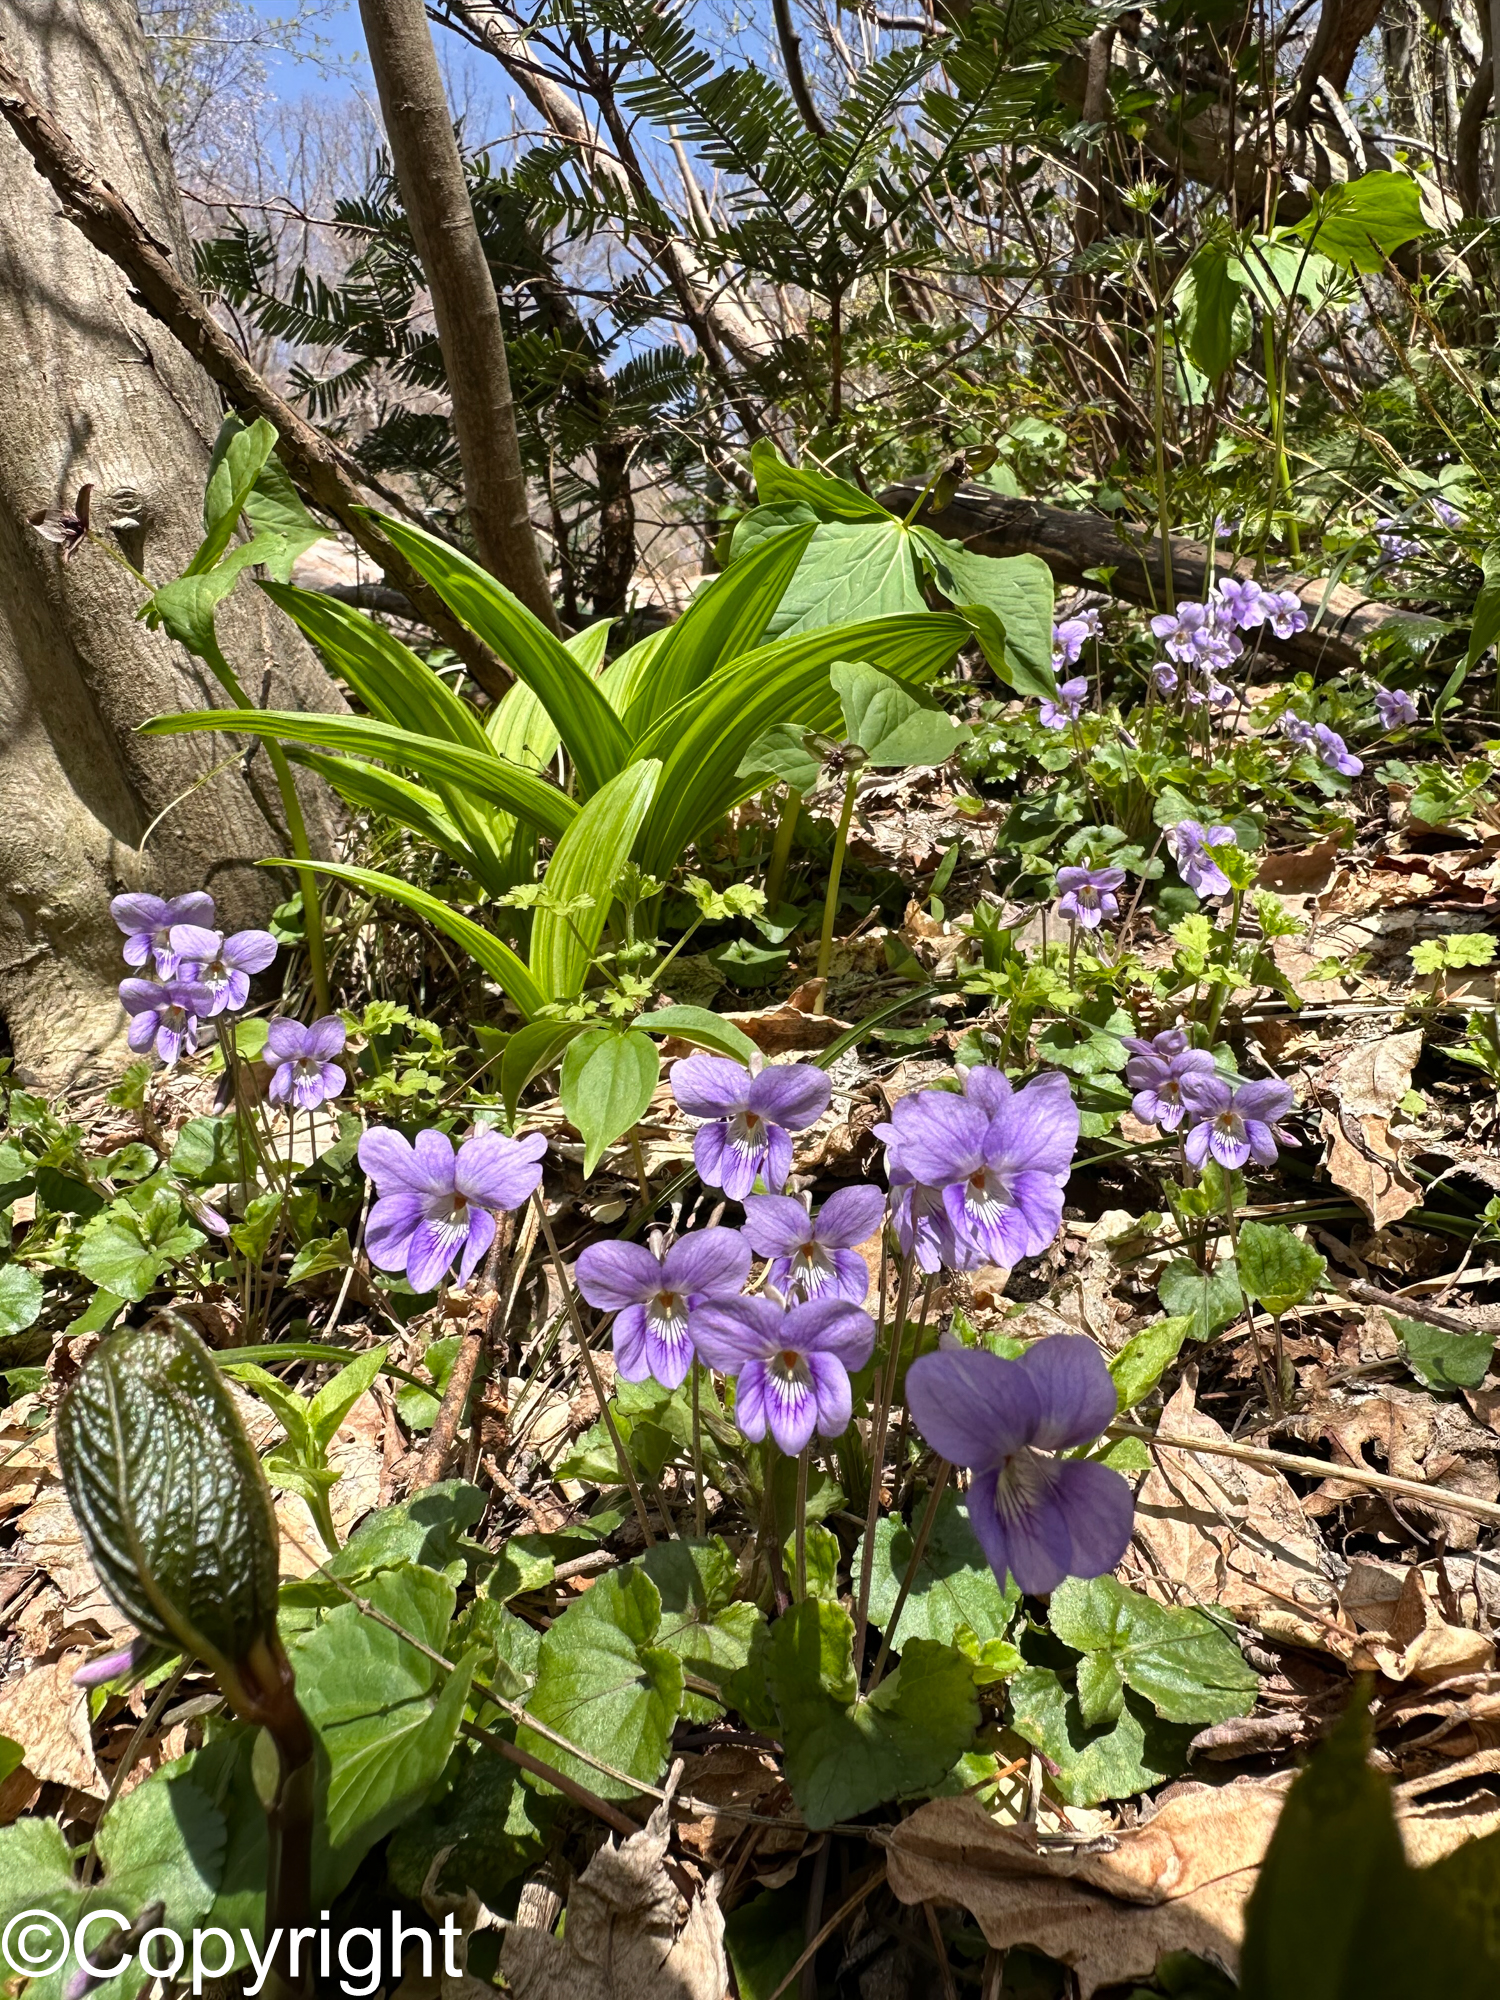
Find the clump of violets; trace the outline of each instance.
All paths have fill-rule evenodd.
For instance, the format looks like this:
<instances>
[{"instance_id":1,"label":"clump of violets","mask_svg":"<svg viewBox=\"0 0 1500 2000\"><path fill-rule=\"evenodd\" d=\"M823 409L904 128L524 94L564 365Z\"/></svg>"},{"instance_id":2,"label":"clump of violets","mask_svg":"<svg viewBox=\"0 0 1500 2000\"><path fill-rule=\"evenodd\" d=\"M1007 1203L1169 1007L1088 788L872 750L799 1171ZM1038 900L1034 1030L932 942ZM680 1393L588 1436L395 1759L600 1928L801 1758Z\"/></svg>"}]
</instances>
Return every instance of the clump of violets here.
<instances>
[{"instance_id":1,"label":"clump of violets","mask_svg":"<svg viewBox=\"0 0 1500 2000\"><path fill-rule=\"evenodd\" d=\"M168 933L170 949L186 977L208 988L213 998L209 1016L241 1009L249 998L250 977L271 965L279 947L272 933L251 928L228 936L197 924L174 924Z\"/></svg>"},{"instance_id":2,"label":"clump of violets","mask_svg":"<svg viewBox=\"0 0 1500 2000\"><path fill-rule=\"evenodd\" d=\"M1388 731L1411 726L1419 722L1419 710L1411 695L1406 690L1377 687L1374 692L1374 699L1383 728Z\"/></svg>"},{"instance_id":3,"label":"clump of violets","mask_svg":"<svg viewBox=\"0 0 1500 2000\"><path fill-rule=\"evenodd\" d=\"M981 1350L943 1349L915 1360L907 1373L906 1394L912 1418L928 1445L949 1462L972 1468L966 1511L977 1540L1002 1587L1008 1574L1025 1594L1046 1595L1069 1576L1092 1577L1111 1572L1123 1556L1132 1532L1135 1502L1121 1474L1095 1461L1060 1456L1095 1440L1115 1417L1118 1405L1115 1385L1097 1348L1086 1337L1067 1335L1038 1340L1016 1361Z\"/></svg>"},{"instance_id":4,"label":"clump of violets","mask_svg":"<svg viewBox=\"0 0 1500 2000\"><path fill-rule=\"evenodd\" d=\"M1364 768L1362 760L1349 751L1342 737L1329 726L1321 723L1313 726L1312 736L1319 759L1326 767L1344 776L1353 777L1360 775Z\"/></svg>"},{"instance_id":5,"label":"clump of violets","mask_svg":"<svg viewBox=\"0 0 1500 2000\"><path fill-rule=\"evenodd\" d=\"M1401 533L1402 522L1393 517L1381 517L1374 523L1374 536L1379 552L1379 566L1396 569L1421 554L1423 545L1421 540Z\"/></svg>"},{"instance_id":6,"label":"clump of violets","mask_svg":"<svg viewBox=\"0 0 1500 2000\"><path fill-rule=\"evenodd\" d=\"M613 1347L619 1373L627 1382L652 1378L671 1391L685 1380L694 1357L691 1315L705 1300L739 1293L749 1274L752 1251L737 1230L715 1226L689 1234L665 1250L620 1240L590 1244L579 1256L576 1267L578 1288L589 1303L601 1311L614 1312Z\"/></svg>"},{"instance_id":7,"label":"clump of violets","mask_svg":"<svg viewBox=\"0 0 1500 2000\"><path fill-rule=\"evenodd\" d=\"M347 1036L341 1018L329 1014L308 1025L280 1016L269 1023L265 1048L266 1060L275 1065L267 1093L271 1102L310 1112L343 1092L347 1082L345 1070L332 1059L343 1052Z\"/></svg>"},{"instance_id":8,"label":"clump of violets","mask_svg":"<svg viewBox=\"0 0 1500 2000\"><path fill-rule=\"evenodd\" d=\"M1234 829L1224 825L1207 826L1190 819L1179 822L1167 831L1166 841L1184 883L1200 897L1214 897L1228 894L1232 886L1229 878L1214 858L1212 849L1235 845Z\"/></svg>"},{"instance_id":9,"label":"clump of violets","mask_svg":"<svg viewBox=\"0 0 1500 2000\"><path fill-rule=\"evenodd\" d=\"M1215 1071L1192 1073L1183 1079L1183 1092L1192 1122L1184 1147L1187 1160L1200 1170L1210 1157L1226 1170L1240 1171L1251 1158L1265 1167L1275 1164L1278 1146L1295 1147L1300 1143L1279 1124L1291 1110L1294 1099L1291 1087L1276 1079L1237 1083Z\"/></svg>"},{"instance_id":10,"label":"clump of violets","mask_svg":"<svg viewBox=\"0 0 1500 2000\"><path fill-rule=\"evenodd\" d=\"M1213 1075L1214 1063L1211 1053L1189 1047L1187 1034L1181 1027L1160 1032L1149 1040L1137 1037L1122 1038L1132 1057L1126 1066L1126 1079L1134 1092L1131 1111L1138 1120L1166 1131L1176 1130L1190 1109L1185 1092L1186 1082L1195 1075Z\"/></svg>"},{"instance_id":11,"label":"clump of violets","mask_svg":"<svg viewBox=\"0 0 1500 2000\"><path fill-rule=\"evenodd\" d=\"M674 1063L669 1078L677 1103L688 1115L704 1120L694 1137L694 1160L703 1183L720 1188L730 1199L743 1200L759 1176L772 1191L782 1189L794 1160L791 1134L808 1128L822 1116L832 1097L827 1073L810 1064L767 1066L754 1076L745 1065L725 1057L697 1054Z\"/></svg>"},{"instance_id":12,"label":"clump of violets","mask_svg":"<svg viewBox=\"0 0 1500 2000\"><path fill-rule=\"evenodd\" d=\"M1056 906L1057 916L1088 930L1098 929L1105 918L1117 915L1119 908L1118 890L1126 881L1126 870L1115 867L1064 866L1057 871L1057 882L1060 893Z\"/></svg>"},{"instance_id":13,"label":"clump of violets","mask_svg":"<svg viewBox=\"0 0 1500 2000\"><path fill-rule=\"evenodd\" d=\"M199 1022L212 1014L213 995L208 987L184 978L170 977L163 981L133 978L120 982L119 997L131 1021L126 1034L129 1047L139 1053L153 1051L161 1062L170 1067L197 1049Z\"/></svg>"},{"instance_id":14,"label":"clump of violets","mask_svg":"<svg viewBox=\"0 0 1500 2000\"><path fill-rule=\"evenodd\" d=\"M776 1297L762 1295L705 1301L693 1314L692 1336L701 1360L736 1379L735 1420L745 1437L755 1442L769 1434L782 1452L793 1457L805 1449L815 1434L835 1438L847 1428L853 1411L850 1373L864 1367L874 1349L875 1327L868 1314L845 1299L827 1295L789 1306Z\"/></svg>"},{"instance_id":15,"label":"clump of violets","mask_svg":"<svg viewBox=\"0 0 1500 2000\"><path fill-rule=\"evenodd\" d=\"M865 1185L843 1188L828 1198L814 1218L802 1201L786 1195L746 1196L743 1237L756 1254L770 1259L768 1283L789 1299L837 1296L857 1305L864 1301L869 1287L869 1269L855 1248L876 1233L885 1214L886 1198L881 1189Z\"/></svg>"},{"instance_id":16,"label":"clump of violets","mask_svg":"<svg viewBox=\"0 0 1500 2000\"><path fill-rule=\"evenodd\" d=\"M1084 676L1078 676L1058 684L1057 699L1041 698L1039 706L1039 721L1046 729L1063 730L1078 721L1088 692L1088 681Z\"/></svg>"},{"instance_id":17,"label":"clump of violets","mask_svg":"<svg viewBox=\"0 0 1500 2000\"><path fill-rule=\"evenodd\" d=\"M966 1073L964 1094L926 1090L898 1100L889 1123L874 1129L887 1146L891 1184L902 1189L913 1247L918 1243L912 1214L918 1189L940 1195L948 1233L928 1227L927 1244L955 1268L991 1263L1009 1267L1044 1250L1055 1238L1062 1220L1062 1198L1079 1136L1079 1115L1062 1072L1048 1072L1017 1092L1000 1070L976 1065Z\"/></svg>"},{"instance_id":18,"label":"clump of violets","mask_svg":"<svg viewBox=\"0 0 1500 2000\"><path fill-rule=\"evenodd\" d=\"M150 894L123 894L113 898L110 905L111 916L125 936L123 956L127 964L138 967L153 962L157 978L166 981L176 973L180 955L172 946L171 933L174 926L187 925L208 928L213 924L215 911L212 897L205 891L192 891L167 900Z\"/></svg>"},{"instance_id":19,"label":"clump of violets","mask_svg":"<svg viewBox=\"0 0 1500 2000\"><path fill-rule=\"evenodd\" d=\"M390 1128L370 1128L361 1137L357 1158L378 1191L366 1225L365 1246L373 1264L384 1271L403 1272L416 1293L431 1292L457 1261L459 1282L465 1283L495 1238L497 1213L513 1210L525 1202L540 1184L547 1141L540 1133L513 1139L492 1131L476 1133L455 1149L449 1136L435 1129L421 1130L412 1143Z\"/></svg>"}]
</instances>

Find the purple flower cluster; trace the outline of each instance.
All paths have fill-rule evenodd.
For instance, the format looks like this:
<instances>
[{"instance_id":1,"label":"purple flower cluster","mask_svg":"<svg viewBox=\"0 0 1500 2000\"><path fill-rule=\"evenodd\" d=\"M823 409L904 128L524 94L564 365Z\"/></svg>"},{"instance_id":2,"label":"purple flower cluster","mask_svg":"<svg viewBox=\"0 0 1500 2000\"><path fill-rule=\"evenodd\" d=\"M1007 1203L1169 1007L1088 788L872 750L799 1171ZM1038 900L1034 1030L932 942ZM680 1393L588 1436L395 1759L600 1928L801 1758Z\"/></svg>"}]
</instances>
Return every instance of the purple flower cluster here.
<instances>
[{"instance_id":1,"label":"purple flower cluster","mask_svg":"<svg viewBox=\"0 0 1500 2000\"><path fill-rule=\"evenodd\" d=\"M1053 649L1052 664L1055 674L1066 666L1076 664L1087 640L1101 638L1103 630L1101 615L1097 609L1090 608L1078 615L1053 625L1052 632Z\"/></svg>"},{"instance_id":2,"label":"purple flower cluster","mask_svg":"<svg viewBox=\"0 0 1500 2000\"><path fill-rule=\"evenodd\" d=\"M1215 897L1228 894L1232 886L1229 878L1213 857L1213 849L1235 845L1234 829L1224 825L1206 827L1196 820L1183 820L1169 829L1166 836L1167 845L1184 883L1200 897Z\"/></svg>"},{"instance_id":3,"label":"purple flower cluster","mask_svg":"<svg viewBox=\"0 0 1500 2000\"><path fill-rule=\"evenodd\" d=\"M271 965L278 947L272 934L251 928L228 936L213 928L215 902L205 891L194 891L168 900L148 894L123 894L111 900L111 914L125 937L122 956L131 967L150 968L150 975L127 978L119 987L121 1002L131 1018L126 1040L138 1053L152 1050L168 1066L197 1049L200 1021L238 1010L247 1003L251 976Z\"/></svg>"},{"instance_id":4,"label":"purple flower cluster","mask_svg":"<svg viewBox=\"0 0 1500 2000\"><path fill-rule=\"evenodd\" d=\"M1079 1115L1062 1072L1047 1072L1017 1092L1001 1071L978 1064L965 1072L963 1094L925 1090L897 1100L890 1122L874 1128L887 1147L888 1175L894 1196L893 1223L901 1247L925 1271L974 1268L986 1262L1009 1267L1044 1250L1055 1239L1062 1219L1062 1198L1079 1136Z\"/></svg>"},{"instance_id":5,"label":"purple flower cluster","mask_svg":"<svg viewBox=\"0 0 1500 2000\"><path fill-rule=\"evenodd\" d=\"M1186 666L1206 683L1201 690L1189 688L1185 698L1194 706L1226 707L1235 697L1217 676L1227 672L1244 651L1243 634L1265 626L1282 639L1306 629L1309 619L1295 592L1271 592L1253 580L1231 576L1215 586L1206 599L1180 602L1174 611L1159 613L1151 619L1151 629L1168 657L1151 668L1154 683L1161 694L1174 693L1179 683L1177 666Z\"/></svg>"},{"instance_id":6,"label":"purple flower cluster","mask_svg":"<svg viewBox=\"0 0 1500 2000\"><path fill-rule=\"evenodd\" d=\"M1261 1165L1273 1165L1279 1146L1294 1147L1300 1143L1280 1124L1293 1107L1293 1092L1287 1084L1275 1079L1246 1082L1219 1073L1209 1052L1190 1048L1185 1030L1174 1027L1147 1040L1130 1036L1124 1043L1132 1053L1125 1077L1133 1089L1132 1112L1140 1121L1173 1132L1187 1121L1184 1151L1189 1162L1200 1169L1210 1157L1226 1169L1241 1170L1251 1158Z\"/></svg>"}]
</instances>

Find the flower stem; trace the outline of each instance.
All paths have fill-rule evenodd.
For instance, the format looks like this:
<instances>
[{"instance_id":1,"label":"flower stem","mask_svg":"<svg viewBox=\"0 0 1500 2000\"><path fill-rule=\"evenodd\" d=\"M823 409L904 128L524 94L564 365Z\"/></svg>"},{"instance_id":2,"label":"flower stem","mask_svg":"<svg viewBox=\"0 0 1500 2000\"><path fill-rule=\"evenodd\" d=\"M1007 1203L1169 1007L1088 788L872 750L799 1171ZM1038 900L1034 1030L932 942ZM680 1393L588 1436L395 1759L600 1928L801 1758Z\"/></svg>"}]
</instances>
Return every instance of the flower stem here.
<instances>
[{"instance_id":1,"label":"flower stem","mask_svg":"<svg viewBox=\"0 0 1500 2000\"><path fill-rule=\"evenodd\" d=\"M838 906L840 882L860 766L854 766L848 772L830 867L824 907L823 923L816 970L816 976L822 987L815 1005L815 1014L824 1014L826 1003L826 983L831 962L834 928Z\"/></svg>"},{"instance_id":2,"label":"flower stem","mask_svg":"<svg viewBox=\"0 0 1500 2000\"><path fill-rule=\"evenodd\" d=\"M694 1478L694 1529L696 1539L703 1540L706 1535L706 1499L703 1463L700 1400L700 1365L695 1359L690 1367L692 1419L692 1455Z\"/></svg>"},{"instance_id":3,"label":"flower stem","mask_svg":"<svg viewBox=\"0 0 1500 2000\"><path fill-rule=\"evenodd\" d=\"M576 1293L567 1276L551 1224L544 1207L541 1191L537 1190L533 1198L540 1225L567 1310L572 1320L582 1362L599 1405L601 1416L613 1446L623 1483L630 1495L647 1548L655 1546L656 1538L651 1528L643 1496L612 1415L582 1319Z\"/></svg>"},{"instance_id":4,"label":"flower stem","mask_svg":"<svg viewBox=\"0 0 1500 2000\"><path fill-rule=\"evenodd\" d=\"M884 1371L879 1377L870 1437L870 1480L856 1614L853 1656L857 1673L868 1626L869 1600L873 1574L873 1548L883 1476L886 1434L900 1356L906 1313L913 1281L915 1250L906 1254L902 1262L889 1353ZM884 1327L884 1302L882 1298L882 1331Z\"/></svg>"},{"instance_id":5,"label":"flower stem","mask_svg":"<svg viewBox=\"0 0 1500 2000\"><path fill-rule=\"evenodd\" d=\"M880 1683L905 1603L916 1577L934 1526L941 1499L946 1487L951 1467L948 1461L940 1461L935 1471L933 1484L892 1613L887 1621L867 1691L871 1694Z\"/></svg>"},{"instance_id":6,"label":"flower stem","mask_svg":"<svg viewBox=\"0 0 1500 2000\"><path fill-rule=\"evenodd\" d=\"M800 1603L806 1599L807 1592L806 1553L806 1523L809 1459L809 1447L804 1447L798 1459L795 1511L795 1600Z\"/></svg>"},{"instance_id":7,"label":"flower stem","mask_svg":"<svg viewBox=\"0 0 1500 2000\"><path fill-rule=\"evenodd\" d=\"M765 885L767 916L772 915L778 906L782 896L797 824L803 801L802 793L789 787L777 822Z\"/></svg>"}]
</instances>

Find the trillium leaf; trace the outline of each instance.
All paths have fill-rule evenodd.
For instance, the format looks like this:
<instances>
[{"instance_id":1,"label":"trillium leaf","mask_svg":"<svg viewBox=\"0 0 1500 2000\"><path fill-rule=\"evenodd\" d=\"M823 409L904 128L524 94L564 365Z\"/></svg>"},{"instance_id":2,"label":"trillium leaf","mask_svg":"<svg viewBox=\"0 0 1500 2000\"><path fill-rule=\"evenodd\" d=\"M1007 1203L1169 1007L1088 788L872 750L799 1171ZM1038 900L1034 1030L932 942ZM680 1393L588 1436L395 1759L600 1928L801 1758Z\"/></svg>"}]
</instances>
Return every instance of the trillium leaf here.
<instances>
[{"instance_id":1,"label":"trillium leaf","mask_svg":"<svg viewBox=\"0 0 1500 2000\"><path fill-rule=\"evenodd\" d=\"M1429 231L1430 226L1423 213L1421 192L1415 180L1406 173L1375 171L1333 186L1314 198L1313 211L1295 226L1296 233L1315 246L1320 254L1341 269L1368 272L1381 270L1391 252Z\"/></svg>"},{"instance_id":2,"label":"trillium leaf","mask_svg":"<svg viewBox=\"0 0 1500 2000\"><path fill-rule=\"evenodd\" d=\"M831 668L831 681L840 698L848 739L862 747L871 764L885 769L940 765L968 740L971 732L965 725L956 724L943 709L922 703L897 682L860 662L838 661Z\"/></svg>"},{"instance_id":3,"label":"trillium leaf","mask_svg":"<svg viewBox=\"0 0 1500 2000\"><path fill-rule=\"evenodd\" d=\"M773 725L756 738L742 758L736 775L742 777L762 777L779 781L798 793L807 794L817 783L823 770L822 759L807 745L808 731L798 725L781 723Z\"/></svg>"},{"instance_id":4,"label":"trillium leaf","mask_svg":"<svg viewBox=\"0 0 1500 2000\"><path fill-rule=\"evenodd\" d=\"M648 1106L659 1079L660 1065L657 1047L650 1037L635 1029L622 1032L607 1029L586 1031L570 1043L562 1062L561 1099L564 1112L585 1141L584 1177L591 1175L605 1151L634 1126Z\"/></svg>"},{"instance_id":5,"label":"trillium leaf","mask_svg":"<svg viewBox=\"0 0 1500 2000\"><path fill-rule=\"evenodd\" d=\"M1189 1337L1202 1341L1210 1341L1242 1313L1243 1303L1235 1261L1231 1258L1220 1260L1210 1272L1202 1272L1187 1259L1178 1259L1167 1266L1158 1283L1158 1296L1168 1315L1190 1319Z\"/></svg>"},{"instance_id":6,"label":"trillium leaf","mask_svg":"<svg viewBox=\"0 0 1500 2000\"><path fill-rule=\"evenodd\" d=\"M655 1783L665 1766L671 1735L682 1703L682 1664L678 1657L657 1642L661 1619L661 1593L642 1569L633 1566L599 1581L552 1625L542 1643L529 1712L583 1750L633 1777ZM521 1746L606 1798L634 1798L635 1791L523 1726L517 1739Z\"/></svg>"},{"instance_id":7,"label":"trillium leaf","mask_svg":"<svg viewBox=\"0 0 1500 2000\"><path fill-rule=\"evenodd\" d=\"M1124 1695L1118 1717L1090 1729L1075 1695L1052 1670L1030 1666L1009 1683L1012 1724L1017 1733L1048 1757L1056 1768L1053 1783L1064 1804L1081 1807L1131 1797L1184 1770L1188 1747L1194 1730L1160 1721L1148 1702L1131 1692Z\"/></svg>"},{"instance_id":8,"label":"trillium leaf","mask_svg":"<svg viewBox=\"0 0 1500 2000\"><path fill-rule=\"evenodd\" d=\"M1051 663L1054 590L1051 572L1040 558L1031 554L1000 558L982 555L919 527L914 532L939 589L970 622L993 672L1022 696L1049 698L1057 692Z\"/></svg>"},{"instance_id":9,"label":"trillium leaf","mask_svg":"<svg viewBox=\"0 0 1500 2000\"><path fill-rule=\"evenodd\" d=\"M942 1498L934 1526L904 1606L895 1639L898 1652L917 1637L951 1645L960 1629L966 1626L979 1644L1006 1636L1021 1597L1012 1581L1002 1590L980 1548L959 1495L950 1489ZM884 1631L909 1566L915 1535L899 1518L888 1517L877 1523L870 1595L870 1619L877 1629Z\"/></svg>"},{"instance_id":10,"label":"trillium leaf","mask_svg":"<svg viewBox=\"0 0 1500 2000\"><path fill-rule=\"evenodd\" d=\"M1246 1714L1253 1706L1261 1683L1230 1635L1208 1616L1189 1607L1163 1606L1107 1576L1084 1580L1070 1577L1053 1595L1049 1611L1050 1630L1066 1645L1088 1655L1107 1655L1125 1684L1151 1702L1164 1721L1186 1724L1211 1724Z\"/></svg>"},{"instance_id":11,"label":"trillium leaf","mask_svg":"<svg viewBox=\"0 0 1500 2000\"><path fill-rule=\"evenodd\" d=\"M759 1058L759 1050L747 1035L732 1022L706 1008L691 1006L671 1006L637 1017L634 1026L654 1035L672 1036L748 1064Z\"/></svg>"},{"instance_id":12,"label":"trillium leaf","mask_svg":"<svg viewBox=\"0 0 1500 2000\"><path fill-rule=\"evenodd\" d=\"M970 1663L953 1648L918 1639L907 1645L899 1665L868 1699L859 1699L851 1658L853 1622L842 1607L810 1599L791 1608L771 1629L765 1655L767 1689L779 1715L787 1781L809 1826L816 1830L855 1816L891 1798L924 1792L942 1783L957 1758L970 1747L979 1722L979 1709Z\"/></svg>"},{"instance_id":13,"label":"trillium leaf","mask_svg":"<svg viewBox=\"0 0 1500 2000\"><path fill-rule=\"evenodd\" d=\"M885 514L880 520L823 522L814 531L809 544L765 631L768 639L820 629L858 619L925 611L926 607L917 581L912 534L900 522Z\"/></svg>"},{"instance_id":14,"label":"trillium leaf","mask_svg":"<svg viewBox=\"0 0 1500 2000\"><path fill-rule=\"evenodd\" d=\"M1240 1278L1247 1293L1277 1317L1307 1300L1319 1287L1328 1269L1324 1257L1285 1226L1246 1222L1239 1229L1237 1260Z\"/></svg>"}]
</instances>

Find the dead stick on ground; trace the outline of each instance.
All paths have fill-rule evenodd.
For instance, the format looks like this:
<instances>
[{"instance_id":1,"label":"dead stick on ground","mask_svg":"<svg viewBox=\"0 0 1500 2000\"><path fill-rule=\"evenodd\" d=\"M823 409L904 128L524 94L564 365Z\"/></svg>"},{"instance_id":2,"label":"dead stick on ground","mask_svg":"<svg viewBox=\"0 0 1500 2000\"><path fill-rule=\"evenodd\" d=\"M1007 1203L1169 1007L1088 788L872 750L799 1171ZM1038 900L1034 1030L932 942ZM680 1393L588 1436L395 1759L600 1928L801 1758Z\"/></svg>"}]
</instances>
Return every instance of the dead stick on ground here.
<instances>
[{"instance_id":1,"label":"dead stick on ground","mask_svg":"<svg viewBox=\"0 0 1500 2000\"><path fill-rule=\"evenodd\" d=\"M885 1866L883 1862L869 1879L849 1896L845 1901L821 1927L771 1995L769 2000L780 2000L826 1941L849 1915L885 1878Z\"/></svg>"},{"instance_id":2,"label":"dead stick on ground","mask_svg":"<svg viewBox=\"0 0 1500 2000\"><path fill-rule=\"evenodd\" d=\"M1489 1307L1472 1308L1462 1312L1447 1310L1418 1299L1390 1293L1368 1283L1352 1280L1346 1287L1348 1297L1361 1303L1375 1306L1395 1315L1427 1323L1449 1332L1467 1335L1494 1334L1500 1331L1500 1309Z\"/></svg>"},{"instance_id":3,"label":"dead stick on ground","mask_svg":"<svg viewBox=\"0 0 1500 2000\"><path fill-rule=\"evenodd\" d=\"M1164 1434L1139 1425L1119 1421L1108 1428L1107 1436L1137 1438L1155 1447L1229 1459L1415 1499L1432 1508L1500 1524L1500 1503L1482 1500L1427 1482L1375 1472L1369 1469L1227 1440L1216 1442Z\"/></svg>"}]
</instances>

